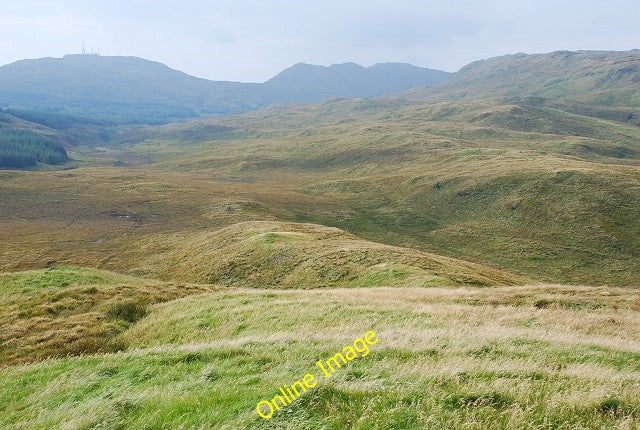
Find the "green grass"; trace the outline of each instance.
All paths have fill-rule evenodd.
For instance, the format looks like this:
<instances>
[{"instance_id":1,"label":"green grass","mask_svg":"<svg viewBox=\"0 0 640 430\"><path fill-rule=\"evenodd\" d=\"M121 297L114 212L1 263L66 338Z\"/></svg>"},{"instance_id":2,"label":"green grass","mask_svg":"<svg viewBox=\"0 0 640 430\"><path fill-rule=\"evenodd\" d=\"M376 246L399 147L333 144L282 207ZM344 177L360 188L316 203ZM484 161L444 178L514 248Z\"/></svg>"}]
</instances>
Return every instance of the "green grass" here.
<instances>
[{"instance_id":1,"label":"green grass","mask_svg":"<svg viewBox=\"0 0 640 430\"><path fill-rule=\"evenodd\" d=\"M14 273L0 273L0 288L4 297L11 296L15 296L24 298L25 295L37 293L45 291L61 291L68 287L100 285L120 283L137 284L142 284L144 280L111 272L97 270L93 269L63 266L53 266L45 270L36 270Z\"/></svg>"},{"instance_id":2,"label":"green grass","mask_svg":"<svg viewBox=\"0 0 640 430\"><path fill-rule=\"evenodd\" d=\"M258 429L287 428L367 429L472 428L528 428L534 426L560 428L632 428L640 422L639 392L640 356L634 351L640 339L635 298L632 291L543 286L451 289L370 288L315 291L289 291L231 290L208 292L150 306L148 314L118 337L126 352L54 359L0 370L0 425L4 428L234 428ZM311 373L321 376L314 363L333 354L368 330L376 330L379 340L366 357L361 357L335 373L268 420L258 417L254 409L258 401L275 396L279 386ZM542 294L564 294L578 301L589 301L595 295L618 309L537 309L532 303ZM454 300L462 294L476 297L475 304L457 304ZM520 321L532 318L537 322L525 328ZM609 319L619 320L614 326L601 323ZM505 305L490 305L497 298L504 300Z\"/></svg>"}]
</instances>

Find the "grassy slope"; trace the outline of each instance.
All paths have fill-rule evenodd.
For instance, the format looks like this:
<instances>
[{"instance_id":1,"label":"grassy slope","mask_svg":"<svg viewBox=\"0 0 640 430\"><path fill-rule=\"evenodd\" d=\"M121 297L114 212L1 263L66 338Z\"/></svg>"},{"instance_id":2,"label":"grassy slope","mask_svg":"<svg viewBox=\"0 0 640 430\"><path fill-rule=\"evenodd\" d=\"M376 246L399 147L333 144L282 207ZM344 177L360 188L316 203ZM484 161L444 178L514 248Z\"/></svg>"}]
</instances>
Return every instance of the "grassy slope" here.
<instances>
[{"instance_id":1,"label":"grassy slope","mask_svg":"<svg viewBox=\"0 0 640 430\"><path fill-rule=\"evenodd\" d=\"M469 99L488 98L522 98L526 97L543 98L561 98L598 105L640 106L640 91L637 84L640 80L640 50L615 52L609 51L558 51L549 53L529 55L521 54L507 55L474 62L464 67L451 79L432 89L419 89L411 92L412 96L421 99L443 98L449 100L453 98Z\"/></svg>"},{"instance_id":2,"label":"grassy slope","mask_svg":"<svg viewBox=\"0 0 640 430\"><path fill-rule=\"evenodd\" d=\"M632 428L640 423L640 339L637 295L631 290L556 286L477 288L392 288L332 289L320 291L274 291L235 289L201 294L151 306L150 313L118 338L129 350L121 353L58 359L3 369L0 378L0 425L4 428L264 428L364 429L473 428ZM367 357L357 359L266 422L253 411L257 401L274 396L280 386L315 370L314 361L328 357L368 330L375 330L380 338Z\"/></svg>"},{"instance_id":3,"label":"grassy slope","mask_svg":"<svg viewBox=\"0 0 640 430\"><path fill-rule=\"evenodd\" d=\"M138 248L144 255L150 247L157 254L141 266L140 272L166 279L191 282L205 282L227 286L309 289L323 287L412 286L449 286L469 284L482 286L505 285L517 285L526 282L523 278L488 267L404 248L393 247L363 240L338 229L312 224L287 223L271 221L253 221L233 225L224 229L187 235L160 236L138 243Z\"/></svg>"},{"instance_id":4,"label":"grassy slope","mask_svg":"<svg viewBox=\"0 0 640 430\"><path fill-rule=\"evenodd\" d=\"M181 234L153 236L149 239L137 242L136 248L141 255L153 255L136 269L147 277L159 276L179 283L172 283L121 275L105 271L67 267L53 267L45 270L0 274L0 290L2 294L0 313L0 358L5 365L70 354L116 351L123 347L115 337L145 315L150 305L209 290L213 287L184 283L196 282L230 286L248 286L262 288L293 288L395 286L515 285L527 282L523 278L487 267L434 255L364 241L337 229L317 225L256 221L242 223L217 231L187 235Z\"/></svg>"}]
</instances>

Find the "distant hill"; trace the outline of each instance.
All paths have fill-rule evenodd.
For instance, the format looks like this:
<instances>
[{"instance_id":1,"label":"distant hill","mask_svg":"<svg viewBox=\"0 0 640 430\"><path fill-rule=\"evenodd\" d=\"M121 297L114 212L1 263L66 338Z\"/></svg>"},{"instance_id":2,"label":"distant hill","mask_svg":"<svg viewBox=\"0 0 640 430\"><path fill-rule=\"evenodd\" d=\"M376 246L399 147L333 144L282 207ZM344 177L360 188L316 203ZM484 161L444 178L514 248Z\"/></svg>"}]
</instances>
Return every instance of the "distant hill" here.
<instances>
[{"instance_id":1,"label":"distant hill","mask_svg":"<svg viewBox=\"0 0 640 430\"><path fill-rule=\"evenodd\" d=\"M328 67L298 63L275 76L264 84L270 96L279 101L300 101L313 102L336 96L364 98L380 96L386 94L400 92L408 88L436 85L448 78L452 74L442 71L417 67L409 64L397 63L377 64L367 68L353 63L336 64Z\"/></svg>"},{"instance_id":2,"label":"distant hill","mask_svg":"<svg viewBox=\"0 0 640 430\"><path fill-rule=\"evenodd\" d=\"M248 84L211 81L194 77L168 67L160 63L133 57L103 57L95 55L69 55L62 58L45 58L33 60L24 60L0 67L0 105L26 110L30 109L67 114L95 122L128 123L164 123L173 118L195 117L202 113L223 113L249 110L265 105L257 84Z\"/></svg>"},{"instance_id":3,"label":"distant hill","mask_svg":"<svg viewBox=\"0 0 640 430\"><path fill-rule=\"evenodd\" d=\"M299 64L288 69L264 84L215 81L197 78L170 68L163 64L134 57L105 57L94 55L68 55L62 58L46 58L20 61L0 67L0 107L51 112L74 117L79 121L103 124L144 123L165 123L176 119L194 117L204 114L225 114L249 111L275 103L317 101L331 97L373 97L406 90L415 86L433 85L447 78L449 73L402 64L380 64L367 68L350 63L325 67Z\"/></svg>"},{"instance_id":4,"label":"distant hill","mask_svg":"<svg viewBox=\"0 0 640 430\"><path fill-rule=\"evenodd\" d=\"M421 100L428 99L482 99L486 98L501 99L530 99L529 102L536 103L536 98L567 101L610 106L621 106L640 107L640 49L628 51L560 51L542 54L529 55L520 53L491 58L474 62L464 67L450 79L433 88L411 91L408 97Z\"/></svg>"}]
</instances>

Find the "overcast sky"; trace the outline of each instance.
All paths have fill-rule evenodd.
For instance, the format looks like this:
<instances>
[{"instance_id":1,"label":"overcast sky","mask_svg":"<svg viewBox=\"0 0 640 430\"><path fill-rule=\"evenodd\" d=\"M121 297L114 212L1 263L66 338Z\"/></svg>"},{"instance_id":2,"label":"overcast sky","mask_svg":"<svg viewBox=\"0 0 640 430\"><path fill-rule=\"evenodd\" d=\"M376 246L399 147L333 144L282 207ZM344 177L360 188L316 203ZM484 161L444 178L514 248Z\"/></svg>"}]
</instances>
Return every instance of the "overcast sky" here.
<instances>
[{"instance_id":1,"label":"overcast sky","mask_svg":"<svg viewBox=\"0 0 640 430\"><path fill-rule=\"evenodd\" d=\"M407 62L420 66L453 71L474 60L516 52L536 53L557 50L601 49L620 50L640 48L640 1L546 1L402 1L300 0L296 1L190 0L177 1L171 0L30 0L20 1L0 0L0 65L26 58L55 57L81 52L83 40L88 51L99 49L102 55L131 55L159 61L190 74L209 79L261 82L297 62L327 65L351 61L367 66L380 62Z\"/></svg>"}]
</instances>

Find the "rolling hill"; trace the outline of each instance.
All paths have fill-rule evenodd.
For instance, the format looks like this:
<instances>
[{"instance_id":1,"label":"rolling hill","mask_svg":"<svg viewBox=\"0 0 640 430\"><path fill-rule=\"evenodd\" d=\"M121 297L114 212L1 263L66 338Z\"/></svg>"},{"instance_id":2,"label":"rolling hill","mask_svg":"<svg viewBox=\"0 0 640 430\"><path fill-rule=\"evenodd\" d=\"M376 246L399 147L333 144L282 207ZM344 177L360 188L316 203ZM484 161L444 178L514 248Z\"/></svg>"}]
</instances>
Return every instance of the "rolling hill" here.
<instances>
[{"instance_id":1,"label":"rolling hill","mask_svg":"<svg viewBox=\"0 0 640 430\"><path fill-rule=\"evenodd\" d=\"M150 246L141 251L139 244L177 232L197 240L197 230L225 227L245 221L295 221L337 227L374 242L406 247L488 265L540 281L635 286L640 282L640 231L636 208L640 203L640 129L628 124L582 116L548 107L531 107L485 102L445 102L430 104L389 104L374 100L342 100L312 106L280 107L235 117L133 131L111 148L90 149L70 155L83 158L86 165L68 172L7 172L2 175L2 194L13 196L0 210L4 224L0 240L14 245L0 252L0 267L9 270L40 267L49 260L126 272L140 266L161 247ZM189 246L178 241L175 247Z\"/></svg>"},{"instance_id":2,"label":"rolling hill","mask_svg":"<svg viewBox=\"0 0 640 430\"><path fill-rule=\"evenodd\" d=\"M20 61L0 67L0 127L4 134L19 135L29 134L32 141L42 141L37 148L29 148L8 139L0 140L2 147L0 167L34 167L37 163L56 164L66 161L67 157L47 155L64 149L51 145L62 142L71 145L106 145L113 136L135 125L168 123L211 114L228 114L249 111L276 103L294 103L316 101L332 97L370 97L402 91L415 86L432 85L447 78L449 73L402 64L379 64L366 68L351 63L327 67L299 64L284 71L264 84L211 81L190 76L159 63L134 57L103 57L96 55L69 55L62 58L47 58ZM55 142L48 142L49 135L56 135Z\"/></svg>"},{"instance_id":3,"label":"rolling hill","mask_svg":"<svg viewBox=\"0 0 640 430\"><path fill-rule=\"evenodd\" d=\"M47 269L6 274L0 274L0 285L3 295L0 317L0 367L19 363L39 361L51 357L61 357L100 352L111 352L123 349L123 345L115 340L117 336L146 315L151 305L189 295L216 290L209 286L179 285L146 279L142 279L99 270L73 267L51 267Z\"/></svg>"},{"instance_id":4,"label":"rolling hill","mask_svg":"<svg viewBox=\"0 0 640 430\"><path fill-rule=\"evenodd\" d=\"M150 262L144 262L147 275L177 281L207 283L226 286L261 288L306 289L336 287L391 286L486 285L519 285L527 281L523 278L487 267L403 248L393 247L362 240L341 230L312 224L286 223L270 221L238 223L216 231L188 235L180 234L173 237L152 238L138 245L141 251L153 247L156 251ZM161 253L159 249L166 249L167 253Z\"/></svg>"},{"instance_id":5,"label":"rolling hill","mask_svg":"<svg viewBox=\"0 0 640 430\"><path fill-rule=\"evenodd\" d=\"M640 270L639 227L636 210L639 200L640 129L632 124L568 112L556 107L486 101L451 101L428 103L380 99L376 100L336 100L317 105L273 108L233 118L168 126L126 136L121 147L154 161L141 170L149 180L164 182L168 177L184 196L206 193L206 204L195 207L184 201L197 212L179 219L182 224L225 226L249 216L252 220L277 219L334 226L378 242L409 247L486 264L543 281L637 286ZM160 194L182 202L176 191L164 188ZM216 209L229 203L230 213ZM177 171L184 173L184 181L175 177Z\"/></svg>"}]
</instances>

